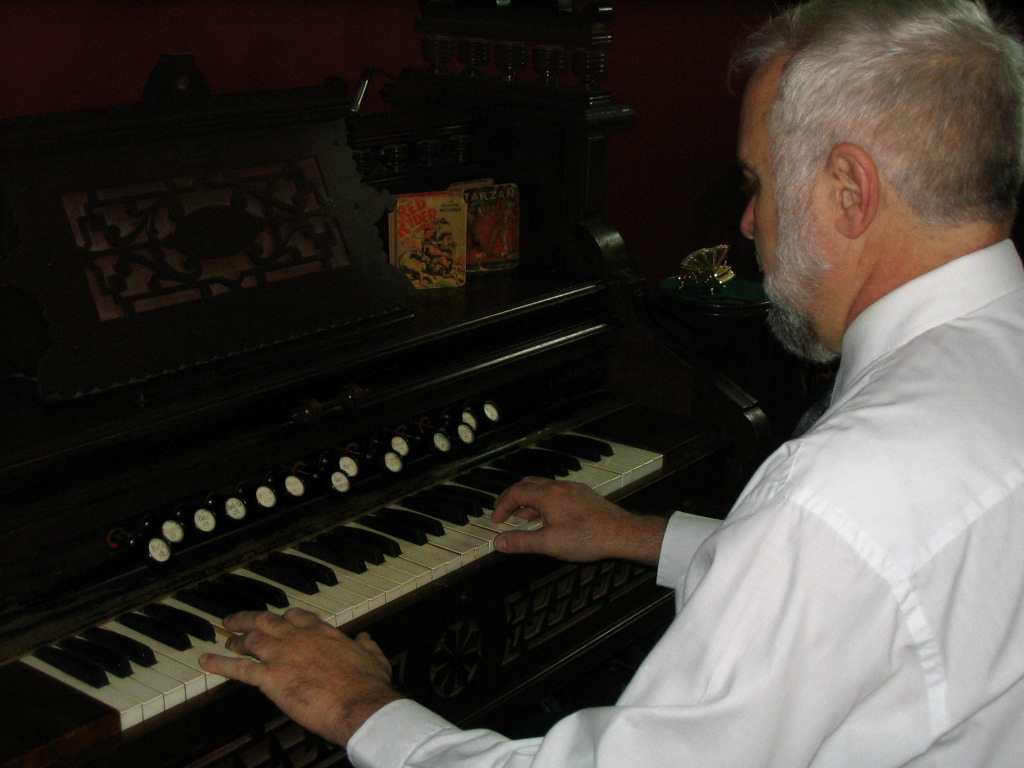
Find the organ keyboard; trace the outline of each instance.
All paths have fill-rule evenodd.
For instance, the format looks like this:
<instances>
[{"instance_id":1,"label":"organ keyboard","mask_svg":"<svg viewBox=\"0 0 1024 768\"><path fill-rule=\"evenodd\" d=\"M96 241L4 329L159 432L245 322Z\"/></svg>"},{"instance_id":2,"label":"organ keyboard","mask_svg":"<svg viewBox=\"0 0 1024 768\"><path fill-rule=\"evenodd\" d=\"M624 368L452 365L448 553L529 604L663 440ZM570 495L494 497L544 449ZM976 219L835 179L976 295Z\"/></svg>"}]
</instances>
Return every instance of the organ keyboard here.
<instances>
[{"instance_id":1,"label":"organ keyboard","mask_svg":"<svg viewBox=\"0 0 1024 768\"><path fill-rule=\"evenodd\" d=\"M391 114L352 116L340 86L193 99L194 62L165 56L149 87L174 86L139 105L0 122L0 452L0 767L5 768L278 768L343 764L343 754L291 725L258 692L201 672L197 655L223 647L223 615L241 608L304 606L348 633L368 629L391 659L398 688L461 725L503 726L660 631L673 611L652 570L621 562L577 564L493 552L496 533L526 521L493 522L488 507L497 493L525 473L571 478L638 512L663 515L679 507L720 515L766 441L765 421L756 401L677 342L664 343L644 319L644 284L631 272L623 243L602 212L606 133L632 114L592 82L607 35L605 9L547 14L534 4L521 25L513 9L486 23L479 8L456 25L458 35L499 34L516 47L548 22L544 83L479 76L444 72L446 41L434 37L459 18L459 3L423 4L429 69L410 68L386 88ZM472 277L463 288L413 291L383 253L384 215L393 193L428 190L483 177L519 184L523 209L519 269ZM584 48L582 85L556 84L554 43Z\"/></svg>"},{"instance_id":2,"label":"organ keyboard","mask_svg":"<svg viewBox=\"0 0 1024 768\"><path fill-rule=\"evenodd\" d=\"M493 540L502 530L538 528L541 523L513 517L506 524L492 521L489 514L494 495L477 487L488 484L469 477L458 477L388 506L277 553L296 560L265 571L242 568L134 612L41 649L22 660L27 665L118 711L121 729L129 728L224 683L224 678L204 672L197 661L201 653L215 650L227 632L222 625L223 617L238 610L269 610L281 613L290 607L303 607L334 626L345 629L352 621L494 552ZM548 474L542 462L536 460L531 473L584 483L605 495L631 485L661 468L661 455L641 448L610 443L574 434L581 457L541 449L564 463L566 455L574 468ZM424 498L439 499L444 506L433 511L415 512ZM395 521L394 528L377 529L372 521ZM307 575L306 564L314 565L315 574ZM356 539L346 543L345 535L355 532Z\"/></svg>"}]
</instances>

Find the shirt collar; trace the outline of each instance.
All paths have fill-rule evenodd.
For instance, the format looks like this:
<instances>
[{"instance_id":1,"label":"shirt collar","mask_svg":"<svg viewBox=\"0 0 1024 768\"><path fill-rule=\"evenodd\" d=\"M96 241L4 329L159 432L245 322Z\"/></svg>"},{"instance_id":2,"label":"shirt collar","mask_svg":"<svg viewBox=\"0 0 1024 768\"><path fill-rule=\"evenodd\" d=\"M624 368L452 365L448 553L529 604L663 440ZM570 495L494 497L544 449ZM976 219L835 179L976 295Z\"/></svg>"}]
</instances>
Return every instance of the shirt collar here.
<instances>
[{"instance_id":1,"label":"shirt collar","mask_svg":"<svg viewBox=\"0 0 1024 768\"><path fill-rule=\"evenodd\" d=\"M1012 241L1004 241L955 259L908 282L873 303L854 319L843 337L840 366L836 378L834 400L850 386L862 371L878 358L932 328L973 311L1024 285L1024 269Z\"/></svg>"}]
</instances>

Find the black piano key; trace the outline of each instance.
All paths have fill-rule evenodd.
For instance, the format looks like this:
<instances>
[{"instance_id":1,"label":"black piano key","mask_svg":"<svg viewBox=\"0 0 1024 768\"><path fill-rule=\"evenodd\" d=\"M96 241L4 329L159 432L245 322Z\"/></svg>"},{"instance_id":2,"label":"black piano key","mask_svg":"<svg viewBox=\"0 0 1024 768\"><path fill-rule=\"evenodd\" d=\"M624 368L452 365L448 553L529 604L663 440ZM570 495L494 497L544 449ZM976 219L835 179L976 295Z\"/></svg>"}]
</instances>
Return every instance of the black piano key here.
<instances>
[{"instance_id":1,"label":"black piano key","mask_svg":"<svg viewBox=\"0 0 1024 768\"><path fill-rule=\"evenodd\" d=\"M143 608L144 613L168 624L198 639L212 642L216 642L216 633L212 624L204 618L172 606L161 604L150 604Z\"/></svg>"},{"instance_id":2,"label":"black piano key","mask_svg":"<svg viewBox=\"0 0 1024 768\"><path fill-rule=\"evenodd\" d=\"M326 586L334 586L338 584L337 575L330 567L324 565L293 554L273 552L266 559L274 565L284 568L291 568Z\"/></svg>"},{"instance_id":3,"label":"black piano key","mask_svg":"<svg viewBox=\"0 0 1024 768\"><path fill-rule=\"evenodd\" d=\"M144 667L150 667L156 665L156 656L152 649L137 640L101 627L94 627L84 630L83 636L94 642L116 650L128 657L130 661Z\"/></svg>"},{"instance_id":4,"label":"black piano key","mask_svg":"<svg viewBox=\"0 0 1024 768\"><path fill-rule=\"evenodd\" d=\"M499 494L512 485L522 479L522 475L491 467L477 467L456 478L459 483L478 490Z\"/></svg>"},{"instance_id":5,"label":"black piano key","mask_svg":"<svg viewBox=\"0 0 1024 768\"><path fill-rule=\"evenodd\" d=\"M552 468L556 470L556 474L561 476L581 469L581 464L579 458L568 453L539 448L528 448L518 452L543 463L548 463Z\"/></svg>"},{"instance_id":6,"label":"black piano key","mask_svg":"<svg viewBox=\"0 0 1024 768\"><path fill-rule=\"evenodd\" d=\"M177 600L199 610L222 619L241 610L236 603L227 602L223 598L193 589L185 589L177 592L174 596Z\"/></svg>"},{"instance_id":7,"label":"black piano key","mask_svg":"<svg viewBox=\"0 0 1024 768\"><path fill-rule=\"evenodd\" d=\"M540 445L553 450L569 454L588 461L598 462L603 457L612 456L614 452L610 444L605 441L581 435L561 434L552 436L541 441Z\"/></svg>"},{"instance_id":8,"label":"black piano key","mask_svg":"<svg viewBox=\"0 0 1024 768\"><path fill-rule=\"evenodd\" d=\"M268 583L239 574L228 573L217 577L216 581L232 585L236 589L253 594L260 599L267 605L279 608L287 608L290 604L286 593L278 587Z\"/></svg>"},{"instance_id":9,"label":"black piano key","mask_svg":"<svg viewBox=\"0 0 1024 768\"><path fill-rule=\"evenodd\" d=\"M513 456L503 456L492 461L492 466L515 475L520 479L527 476L532 476L553 479L556 477L556 473L548 467L539 465L535 462L528 462Z\"/></svg>"},{"instance_id":10,"label":"black piano key","mask_svg":"<svg viewBox=\"0 0 1024 768\"><path fill-rule=\"evenodd\" d=\"M580 468L578 459L539 449L524 449L499 458L492 462L493 466L512 472L528 475L551 478L567 476L571 470Z\"/></svg>"},{"instance_id":11,"label":"black piano key","mask_svg":"<svg viewBox=\"0 0 1024 768\"><path fill-rule=\"evenodd\" d=\"M401 545L396 541L388 536L384 536L368 530L346 527L335 532L345 537L350 537L358 541L364 542L378 548L386 555L392 557L399 557L402 553Z\"/></svg>"},{"instance_id":12,"label":"black piano key","mask_svg":"<svg viewBox=\"0 0 1024 768\"><path fill-rule=\"evenodd\" d=\"M401 504L409 509L458 525L467 525L470 515L468 510L476 511L475 518L480 516L479 506L470 501L438 495L431 496L428 491L402 500Z\"/></svg>"},{"instance_id":13,"label":"black piano key","mask_svg":"<svg viewBox=\"0 0 1024 768\"><path fill-rule=\"evenodd\" d=\"M60 648L86 661L93 663L108 672L120 678L124 678L129 676L134 672L127 656L110 648L93 642L83 637L68 637L59 642Z\"/></svg>"},{"instance_id":14,"label":"black piano key","mask_svg":"<svg viewBox=\"0 0 1024 768\"><path fill-rule=\"evenodd\" d=\"M496 498L494 494L467 487L445 484L441 484L422 492L432 497L451 498L463 499L473 505L475 512L470 512L468 507L466 508L467 514L472 517L480 516L483 509L493 509L493 504Z\"/></svg>"},{"instance_id":15,"label":"black piano key","mask_svg":"<svg viewBox=\"0 0 1024 768\"><path fill-rule=\"evenodd\" d=\"M56 647L47 646L38 649L34 652L34 656L80 681L95 688L101 688L109 684L109 680L104 670L97 665Z\"/></svg>"},{"instance_id":16,"label":"black piano key","mask_svg":"<svg viewBox=\"0 0 1024 768\"><path fill-rule=\"evenodd\" d=\"M362 559L364 562L379 565L385 563L385 553L383 549L370 541L346 534L349 529L319 535L316 541L330 547L342 550Z\"/></svg>"},{"instance_id":17,"label":"black piano key","mask_svg":"<svg viewBox=\"0 0 1024 768\"><path fill-rule=\"evenodd\" d=\"M426 535L422 530L390 520L372 515L368 515L358 520L360 524L416 545L424 545L428 543Z\"/></svg>"},{"instance_id":18,"label":"black piano key","mask_svg":"<svg viewBox=\"0 0 1024 768\"><path fill-rule=\"evenodd\" d=\"M186 632L154 616L135 613L129 613L120 617L116 620L123 625L176 650L183 651L190 649L192 645Z\"/></svg>"},{"instance_id":19,"label":"black piano key","mask_svg":"<svg viewBox=\"0 0 1024 768\"><path fill-rule=\"evenodd\" d=\"M296 544L295 549L303 553L353 573L364 573L367 569L366 562L352 551L337 547L333 547L328 544L318 541L307 541Z\"/></svg>"},{"instance_id":20,"label":"black piano key","mask_svg":"<svg viewBox=\"0 0 1024 768\"><path fill-rule=\"evenodd\" d=\"M258 594L253 591L236 586L230 582L214 579L199 583L196 587L197 591L223 601L230 606L236 606L236 610L245 610L264 611L267 607L266 601Z\"/></svg>"},{"instance_id":21,"label":"black piano key","mask_svg":"<svg viewBox=\"0 0 1024 768\"><path fill-rule=\"evenodd\" d=\"M420 514L416 512L401 509L386 507L376 511L374 516L419 529L428 535L443 536L445 532L444 526L439 519Z\"/></svg>"},{"instance_id":22,"label":"black piano key","mask_svg":"<svg viewBox=\"0 0 1024 768\"><path fill-rule=\"evenodd\" d=\"M316 594L320 591L315 580L296 570L281 567L265 560L252 561L246 568L278 584L292 588L304 594Z\"/></svg>"}]
</instances>

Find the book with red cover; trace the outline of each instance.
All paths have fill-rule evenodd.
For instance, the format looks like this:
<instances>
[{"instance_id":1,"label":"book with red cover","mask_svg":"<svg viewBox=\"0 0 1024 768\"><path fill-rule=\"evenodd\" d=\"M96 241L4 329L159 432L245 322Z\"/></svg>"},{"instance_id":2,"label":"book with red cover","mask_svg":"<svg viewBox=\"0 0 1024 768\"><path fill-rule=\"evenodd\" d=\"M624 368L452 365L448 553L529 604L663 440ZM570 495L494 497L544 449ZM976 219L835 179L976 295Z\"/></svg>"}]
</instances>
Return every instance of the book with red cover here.
<instances>
[{"instance_id":1,"label":"book with red cover","mask_svg":"<svg viewBox=\"0 0 1024 768\"><path fill-rule=\"evenodd\" d=\"M389 257L392 264L399 267L416 288L458 287L466 283L466 205L459 191L447 191L396 194L396 207L389 215Z\"/></svg>"}]
</instances>

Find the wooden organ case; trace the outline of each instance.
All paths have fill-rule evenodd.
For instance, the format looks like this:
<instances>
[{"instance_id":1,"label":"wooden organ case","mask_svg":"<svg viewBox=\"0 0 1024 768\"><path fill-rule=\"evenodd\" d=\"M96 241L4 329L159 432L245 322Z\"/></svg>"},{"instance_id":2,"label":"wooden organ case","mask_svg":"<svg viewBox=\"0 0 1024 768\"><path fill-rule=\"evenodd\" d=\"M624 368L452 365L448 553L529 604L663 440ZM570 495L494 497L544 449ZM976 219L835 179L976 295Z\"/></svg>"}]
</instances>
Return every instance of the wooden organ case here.
<instances>
[{"instance_id":1,"label":"wooden organ case","mask_svg":"<svg viewBox=\"0 0 1024 768\"><path fill-rule=\"evenodd\" d=\"M548 472L602 486L601 492L636 510L659 515L687 505L720 513L765 436L759 405L728 380L660 340L643 321L642 292L617 231L602 216L608 131L627 123L632 112L601 89L609 9L571 11L537 3L484 9L482 3L421 2L424 66L404 72L384 89L390 113L354 115L345 85L212 97L190 57L163 57L139 105L7 121L3 125L0 303L4 402L0 439L0 762L4 766L324 766L344 763L344 753L287 722L258 692L189 672L189 659L209 642L182 614L213 624L226 609L309 600L324 617L348 631L368 628L392 658L399 688L460 724L498 726L660 628L671 614L669 596L646 569L618 562L576 565L488 552L487 500L510 477ZM519 185L522 209L519 268L469 276L465 287L414 291L387 259L385 218L394 195L484 177ZM411 509L440 526L416 543L386 528L402 555L361 539L355 557L344 544ZM419 547L449 551L444 562L398 562ZM321 568L295 573L297 558ZM329 586L324 567L342 580ZM154 625L171 633L152 640Z\"/></svg>"}]
</instances>

